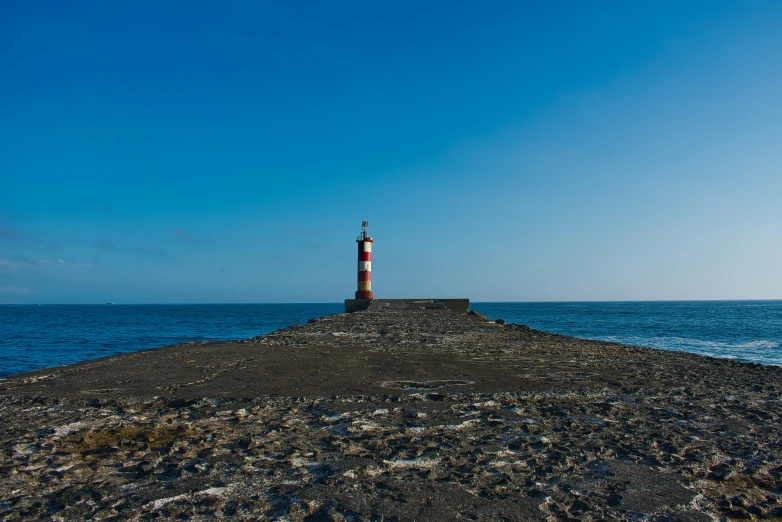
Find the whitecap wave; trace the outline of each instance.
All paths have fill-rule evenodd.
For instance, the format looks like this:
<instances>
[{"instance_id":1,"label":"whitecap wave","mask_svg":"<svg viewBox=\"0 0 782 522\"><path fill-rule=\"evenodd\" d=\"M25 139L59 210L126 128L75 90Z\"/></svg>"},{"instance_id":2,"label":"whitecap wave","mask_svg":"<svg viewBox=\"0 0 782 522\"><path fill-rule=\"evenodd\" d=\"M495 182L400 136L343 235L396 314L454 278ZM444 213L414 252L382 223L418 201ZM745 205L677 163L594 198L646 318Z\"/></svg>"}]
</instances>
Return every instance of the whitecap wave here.
<instances>
[{"instance_id":1,"label":"whitecap wave","mask_svg":"<svg viewBox=\"0 0 782 522\"><path fill-rule=\"evenodd\" d=\"M782 347L782 343L773 341L765 340L757 340L759 341L754 341L736 345L737 348L753 348L770 349L774 349Z\"/></svg>"},{"instance_id":2,"label":"whitecap wave","mask_svg":"<svg viewBox=\"0 0 782 522\"><path fill-rule=\"evenodd\" d=\"M738 342L718 341L672 336L645 337L641 336L620 336L605 336L601 340L631 345L642 346L667 350L684 351L715 357L782 366L782 342L764 339L744 342Z\"/></svg>"}]
</instances>

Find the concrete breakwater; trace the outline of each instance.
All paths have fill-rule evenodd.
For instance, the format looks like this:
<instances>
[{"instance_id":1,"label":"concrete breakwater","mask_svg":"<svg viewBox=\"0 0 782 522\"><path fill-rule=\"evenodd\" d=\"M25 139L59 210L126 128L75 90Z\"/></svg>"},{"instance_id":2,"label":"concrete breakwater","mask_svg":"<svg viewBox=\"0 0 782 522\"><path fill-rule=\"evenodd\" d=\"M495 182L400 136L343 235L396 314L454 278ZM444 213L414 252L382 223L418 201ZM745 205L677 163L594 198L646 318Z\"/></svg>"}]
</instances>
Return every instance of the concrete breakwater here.
<instances>
[{"instance_id":1,"label":"concrete breakwater","mask_svg":"<svg viewBox=\"0 0 782 522\"><path fill-rule=\"evenodd\" d=\"M13 376L0 381L0 434L4 451L0 463L0 519L80 518L153 519L182 517L202 520L246 518L301 520L493 520L588 519L708 520L721 517L767 519L782 518L782 369L566 337L445 310L393 310L330 316L248 340L225 343L189 343Z\"/></svg>"}]
</instances>

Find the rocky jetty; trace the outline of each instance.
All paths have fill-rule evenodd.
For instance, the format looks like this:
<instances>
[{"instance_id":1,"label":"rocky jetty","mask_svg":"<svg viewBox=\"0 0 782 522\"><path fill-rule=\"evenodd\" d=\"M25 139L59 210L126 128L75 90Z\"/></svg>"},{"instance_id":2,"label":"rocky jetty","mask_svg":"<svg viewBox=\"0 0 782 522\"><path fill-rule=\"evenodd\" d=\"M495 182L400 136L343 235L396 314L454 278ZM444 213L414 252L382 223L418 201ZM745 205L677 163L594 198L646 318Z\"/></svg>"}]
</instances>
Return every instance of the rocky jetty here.
<instances>
[{"instance_id":1,"label":"rocky jetty","mask_svg":"<svg viewBox=\"0 0 782 522\"><path fill-rule=\"evenodd\" d=\"M252 339L223 343L189 343L13 376L0 381L0 520L50 520L275 519L297 521L344 520L644 520L782 519L782 368L571 338L446 310L396 311L329 316Z\"/></svg>"}]
</instances>

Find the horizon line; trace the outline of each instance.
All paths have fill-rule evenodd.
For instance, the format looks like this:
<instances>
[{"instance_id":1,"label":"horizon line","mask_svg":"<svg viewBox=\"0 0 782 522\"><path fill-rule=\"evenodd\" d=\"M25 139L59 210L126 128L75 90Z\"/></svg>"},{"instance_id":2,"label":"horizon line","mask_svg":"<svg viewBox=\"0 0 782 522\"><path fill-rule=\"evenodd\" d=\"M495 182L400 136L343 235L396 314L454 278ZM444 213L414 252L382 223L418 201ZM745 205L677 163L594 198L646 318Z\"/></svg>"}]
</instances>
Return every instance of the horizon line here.
<instances>
[{"instance_id":1,"label":"horizon line","mask_svg":"<svg viewBox=\"0 0 782 522\"><path fill-rule=\"evenodd\" d=\"M305 304L312 305L343 304L344 300L338 301L310 301L246 302L124 302L72 303L54 302L26 303L1 302L0 305L15 306L190 306L213 305L286 305ZM656 303L689 302L767 302L782 301L782 298L748 298L744 299L639 299L617 300L613 299L597 300L534 300L528 301L524 300L518 301L470 301L470 303L503 304L510 303L543 304L588 303Z\"/></svg>"}]
</instances>

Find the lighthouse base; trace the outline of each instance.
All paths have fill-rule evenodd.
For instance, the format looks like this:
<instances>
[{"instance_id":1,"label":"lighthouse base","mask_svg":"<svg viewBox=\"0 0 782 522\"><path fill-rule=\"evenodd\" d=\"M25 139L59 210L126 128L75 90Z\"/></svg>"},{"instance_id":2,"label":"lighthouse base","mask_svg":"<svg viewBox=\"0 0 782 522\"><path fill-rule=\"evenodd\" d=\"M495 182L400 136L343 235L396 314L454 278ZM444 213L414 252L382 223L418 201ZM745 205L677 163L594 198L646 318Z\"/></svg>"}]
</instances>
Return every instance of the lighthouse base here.
<instances>
[{"instance_id":1,"label":"lighthouse base","mask_svg":"<svg viewBox=\"0 0 782 522\"><path fill-rule=\"evenodd\" d=\"M350 313L365 310L395 310L404 309L408 310L423 309L447 309L455 311L459 313L465 313L469 312L469 299L445 299L424 298L420 299L345 299L345 313Z\"/></svg>"},{"instance_id":2,"label":"lighthouse base","mask_svg":"<svg viewBox=\"0 0 782 522\"><path fill-rule=\"evenodd\" d=\"M345 299L345 313L350 313L365 310L368 308L372 301L372 299Z\"/></svg>"}]
</instances>

